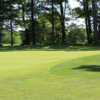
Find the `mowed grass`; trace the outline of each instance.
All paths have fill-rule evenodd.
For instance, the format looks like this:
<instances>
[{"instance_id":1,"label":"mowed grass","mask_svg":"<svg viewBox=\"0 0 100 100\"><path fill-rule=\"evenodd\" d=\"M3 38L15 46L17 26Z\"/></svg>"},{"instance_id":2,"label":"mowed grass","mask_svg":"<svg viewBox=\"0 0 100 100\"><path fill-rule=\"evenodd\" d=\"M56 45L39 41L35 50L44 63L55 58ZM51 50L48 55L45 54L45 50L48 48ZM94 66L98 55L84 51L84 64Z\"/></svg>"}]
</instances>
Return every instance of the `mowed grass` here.
<instances>
[{"instance_id":1,"label":"mowed grass","mask_svg":"<svg viewBox=\"0 0 100 100\"><path fill-rule=\"evenodd\" d=\"M65 50L57 51L45 51L41 50L37 51L33 50L35 51L18 51L0 52L0 100L99 100L100 98L100 51L63 51Z\"/></svg>"}]
</instances>

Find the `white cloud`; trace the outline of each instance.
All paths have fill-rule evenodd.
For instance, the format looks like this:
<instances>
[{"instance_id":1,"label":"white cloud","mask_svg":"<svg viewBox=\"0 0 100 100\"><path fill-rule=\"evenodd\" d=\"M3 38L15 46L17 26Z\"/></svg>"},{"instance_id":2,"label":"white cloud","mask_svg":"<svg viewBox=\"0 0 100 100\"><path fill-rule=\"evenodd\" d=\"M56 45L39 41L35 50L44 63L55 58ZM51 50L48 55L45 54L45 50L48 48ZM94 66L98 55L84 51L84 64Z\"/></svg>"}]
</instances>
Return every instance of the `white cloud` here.
<instances>
[{"instance_id":1,"label":"white cloud","mask_svg":"<svg viewBox=\"0 0 100 100\"><path fill-rule=\"evenodd\" d=\"M74 23L78 25L82 24L85 25L84 19L78 18L79 19L72 18L71 21L68 22L68 24ZM80 3L78 2L76 1L78 0L69 0L69 3L72 9L78 7L80 7Z\"/></svg>"},{"instance_id":2,"label":"white cloud","mask_svg":"<svg viewBox=\"0 0 100 100\"><path fill-rule=\"evenodd\" d=\"M70 3L71 8L75 8L80 6L80 4L75 0L69 0L69 5Z\"/></svg>"}]
</instances>

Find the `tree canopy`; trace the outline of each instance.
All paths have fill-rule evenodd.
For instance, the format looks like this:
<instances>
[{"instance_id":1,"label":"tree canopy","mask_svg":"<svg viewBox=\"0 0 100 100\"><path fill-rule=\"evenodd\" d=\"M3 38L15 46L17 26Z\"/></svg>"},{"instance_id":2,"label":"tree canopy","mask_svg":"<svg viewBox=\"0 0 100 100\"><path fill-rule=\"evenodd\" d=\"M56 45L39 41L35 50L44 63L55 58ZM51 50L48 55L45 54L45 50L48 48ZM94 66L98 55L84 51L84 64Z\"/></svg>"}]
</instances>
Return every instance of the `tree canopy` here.
<instances>
[{"instance_id":1,"label":"tree canopy","mask_svg":"<svg viewBox=\"0 0 100 100\"><path fill-rule=\"evenodd\" d=\"M1 46L6 43L10 43L12 47L16 41L20 41L19 45L34 45L41 44L39 45L50 44L60 44L79 43L83 43L94 44L99 44L100 38L100 6L99 8L100 2L97 0L78 0L76 1L80 3L80 6L73 9L71 7L69 4L69 0L0 0L0 46ZM76 20L79 18L84 19L83 28L82 25L77 25L77 23L80 23ZM71 23L72 20L73 22L73 17L76 21L76 25L74 22ZM21 38L16 38L19 37Z\"/></svg>"}]
</instances>

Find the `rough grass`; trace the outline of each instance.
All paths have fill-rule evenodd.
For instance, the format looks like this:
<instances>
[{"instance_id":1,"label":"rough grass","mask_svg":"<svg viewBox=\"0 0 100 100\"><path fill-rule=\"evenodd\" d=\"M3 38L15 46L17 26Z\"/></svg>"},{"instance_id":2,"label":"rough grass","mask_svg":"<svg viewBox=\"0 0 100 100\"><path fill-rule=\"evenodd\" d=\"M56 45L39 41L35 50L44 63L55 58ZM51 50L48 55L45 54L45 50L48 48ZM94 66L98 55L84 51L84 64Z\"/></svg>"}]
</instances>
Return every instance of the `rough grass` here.
<instances>
[{"instance_id":1,"label":"rough grass","mask_svg":"<svg viewBox=\"0 0 100 100\"><path fill-rule=\"evenodd\" d=\"M91 50L90 48L86 50L81 50L79 49L74 51L65 49L58 50L56 49L45 49L47 50L41 49L25 50L25 51L21 49L21 50L8 49L8 51L3 49L1 49L0 56L0 100L99 100L100 94L100 51L98 50ZM2 52L2 51L4 51L6 52Z\"/></svg>"}]
</instances>

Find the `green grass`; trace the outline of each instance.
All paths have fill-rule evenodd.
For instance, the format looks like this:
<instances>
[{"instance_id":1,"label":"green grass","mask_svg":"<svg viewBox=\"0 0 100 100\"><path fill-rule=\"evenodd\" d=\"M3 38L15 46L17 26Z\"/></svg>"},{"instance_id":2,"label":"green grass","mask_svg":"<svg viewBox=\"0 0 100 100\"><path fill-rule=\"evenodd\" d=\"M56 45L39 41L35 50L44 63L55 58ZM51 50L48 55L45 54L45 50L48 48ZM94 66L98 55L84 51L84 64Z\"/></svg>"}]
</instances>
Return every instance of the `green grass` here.
<instances>
[{"instance_id":1,"label":"green grass","mask_svg":"<svg viewBox=\"0 0 100 100\"><path fill-rule=\"evenodd\" d=\"M5 50L5 48L2 48L0 54L0 100L99 100L100 96L100 51L95 49L87 48L81 50L79 49L77 50L71 49L62 48L64 49L49 49L45 48L33 49L19 49L21 50L11 49Z\"/></svg>"}]
</instances>

